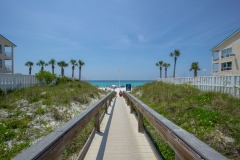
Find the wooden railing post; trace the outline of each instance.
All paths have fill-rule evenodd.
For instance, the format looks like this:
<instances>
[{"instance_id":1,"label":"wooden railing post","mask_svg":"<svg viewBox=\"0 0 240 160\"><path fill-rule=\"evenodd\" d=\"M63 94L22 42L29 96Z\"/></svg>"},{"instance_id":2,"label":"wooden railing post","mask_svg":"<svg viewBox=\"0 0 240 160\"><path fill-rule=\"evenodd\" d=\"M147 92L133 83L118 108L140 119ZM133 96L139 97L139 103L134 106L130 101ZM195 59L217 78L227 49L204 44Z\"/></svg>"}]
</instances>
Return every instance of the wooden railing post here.
<instances>
[{"instance_id":1,"label":"wooden railing post","mask_svg":"<svg viewBox=\"0 0 240 160\"><path fill-rule=\"evenodd\" d=\"M133 113L133 102L130 102L130 113Z\"/></svg>"},{"instance_id":2,"label":"wooden railing post","mask_svg":"<svg viewBox=\"0 0 240 160\"><path fill-rule=\"evenodd\" d=\"M108 106L109 103L108 100L105 102L105 114L107 114Z\"/></svg>"},{"instance_id":3,"label":"wooden railing post","mask_svg":"<svg viewBox=\"0 0 240 160\"><path fill-rule=\"evenodd\" d=\"M99 110L95 116L95 128L97 132L100 132L100 115Z\"/></svg>"},{"instance_id":4,"label":"wooden railing post","mask_svg":"<svg viewBox=\"0 0 240 160\"><path fill-rule=\"evenodd\" d=\"M175 160L182 160L182 159L175 151Z\"/></svg>"},{"instance_id":5,"label":"wooden railing post","mask_svg":"<svg viewBox=\"0 0 240 160\"><path fill-rule=\"evenodd\" d=\"M138 109L138 132L143 132L143 115Z\"/></svg>"},{"instance_id":6,"label":"wooden railing post","mask_svg":"<svg viewBox=\"0 0 240 160\"><path fill-rule=\"evenodd\" d=\"M62 154L56 159L58 160L62 160Z\"/></svg>"}]
</instances>

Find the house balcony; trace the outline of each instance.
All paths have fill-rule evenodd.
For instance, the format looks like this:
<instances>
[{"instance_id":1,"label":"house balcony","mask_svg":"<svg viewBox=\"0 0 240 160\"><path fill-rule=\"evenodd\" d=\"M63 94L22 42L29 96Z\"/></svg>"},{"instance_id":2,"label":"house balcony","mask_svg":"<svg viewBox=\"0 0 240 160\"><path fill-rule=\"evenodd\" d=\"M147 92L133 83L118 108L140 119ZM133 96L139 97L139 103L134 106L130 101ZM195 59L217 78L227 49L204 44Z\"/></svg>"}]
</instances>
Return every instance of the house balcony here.
<instances>
[{"instance_id":1,"label":"house balcony","mask_svg":"<svg viewBox=\"0 0 240 160\"><path fill-rule=\"evenodd\" d=\"M9 71L12 71L12 65L5 65L5 69Z\"/></svg>"},{"instance_id":2,"label":"house balcony","mask_svg":"<svg viewBox=\"0 0 240 160\"><path fill-rule=\"evenodd\" d=\"M213 77L214 76L216 76L220 73L216 70L212 72Z\"/></svg>"},{"instance_id":3,"label":"house balcony","mask_svg":"<svg viewBox=\"0 0 240 160\"><path fill-rule=\"evenodd\" d=\"M220 57L222 58L231 57L236 55L234 54L227 54L223 56Z\"/></svg>"},{"instance_id":4,"label":"house balcony","mask_svg":"<svg viewBox=\"0 0 240 160\"><path fill-rule=\"evenodd\" d=\"M12 71L12 65L5 65L5 73L11 73Z\"/></svg>"},{"instance_id":5,"label":"house balcony","mask_svg":"<svg viewBox=\"0 0 240 160\"><path fill-rule=\"evenodd\" d=\"M232 70L232 67L224 67L226 68L222 68L221 71L225 71Z\"/></svg>"},{"instance_id":6,"label":"house balcony","mask_svg":"<svg viewBox=\"0 0 240 160\"><path fill-rule=\"evenodd\" d=\"M5 52L5 59L12 59L13 57L13 56L12 52Z\"/></svg>"},{"instance_id":7,"label":"house balcony","mask_svg":"<svg viewBox=\"0 0 240 160\"><path fill-rule=\"evenodd\" d=\"M214 57L213 60L214 62L219 60L219 57Z\"/></svg>"}]
</instances>

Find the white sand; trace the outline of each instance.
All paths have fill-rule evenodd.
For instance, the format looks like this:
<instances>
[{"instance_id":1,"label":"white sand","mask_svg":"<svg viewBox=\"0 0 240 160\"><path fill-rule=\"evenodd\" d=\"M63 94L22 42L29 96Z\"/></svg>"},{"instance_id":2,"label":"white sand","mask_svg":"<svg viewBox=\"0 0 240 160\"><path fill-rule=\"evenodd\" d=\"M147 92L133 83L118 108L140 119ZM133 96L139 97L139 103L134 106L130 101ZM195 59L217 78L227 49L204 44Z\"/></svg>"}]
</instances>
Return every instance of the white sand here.
<instances>
[{"instance_id":1,"label":"white sand","mask_svg":"<svg viewBox=\"0 0 240 160\"><path fill-rule=\"evenodd\" d=\"M109 91L116 91L118 94L120 90L122 91L126 91L126 88L125 87L113 89L114 88L104 87L103 87L98 88L104 90Z\"/></svg>"}]
</instances>

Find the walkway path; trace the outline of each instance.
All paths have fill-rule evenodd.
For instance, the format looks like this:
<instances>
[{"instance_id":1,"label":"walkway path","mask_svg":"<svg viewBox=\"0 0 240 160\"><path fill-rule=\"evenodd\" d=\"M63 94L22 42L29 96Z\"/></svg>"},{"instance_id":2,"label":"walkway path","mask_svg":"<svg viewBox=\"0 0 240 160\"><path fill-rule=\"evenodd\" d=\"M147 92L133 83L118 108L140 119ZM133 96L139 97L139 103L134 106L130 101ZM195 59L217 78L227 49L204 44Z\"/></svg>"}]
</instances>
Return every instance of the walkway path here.
<instances>
[{"instance_id":1,"label":"walkway path","mask_svg":"<svg viewBox=\"0 0 240 160\"><path fill-rule=\"evenodd\" d=\"M85 157L86 160L103 160L101 159L108 160L135 160L133 159L142 160L147 159L147 160L151 159L156 159L143 133L139 133L138 130L137 121L134 115L130 113L130 109L126 104L124 98L117 96L118 97L112 101L111 105L108 109L108 114L105 115L103 120L101 124L101 133L96 133L94 138L88 151Z\"/></svg>"}]
</instances>

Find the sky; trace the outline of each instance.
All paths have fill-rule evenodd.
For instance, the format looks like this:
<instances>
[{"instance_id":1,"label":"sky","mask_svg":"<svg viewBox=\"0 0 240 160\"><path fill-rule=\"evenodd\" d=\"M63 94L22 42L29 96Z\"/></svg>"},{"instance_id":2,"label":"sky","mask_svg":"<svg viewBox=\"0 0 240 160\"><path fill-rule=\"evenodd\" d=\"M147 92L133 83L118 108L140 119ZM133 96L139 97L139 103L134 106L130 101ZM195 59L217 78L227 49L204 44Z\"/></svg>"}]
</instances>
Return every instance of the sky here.
<instances>
[{"instance_id":1,"label":"sky","mask_svg":"<svg viewBox=\"0 0 240 160\"><path fill-rule=\"evenodd\" d=\"M173 75L174 63L173 57L168 56L177 49L180 50L180 55L177 60L176 67L176 77L193 77L193 71L189 71L192 62L198 62L200 70L197 75L204 76L210 76L212 71L211 61L212 57L210 50L227 37L240 28L240 0L127 0L106 0L102 1L92 0L85 1L81 0L43 0L39 1L27 0L18 1L10 0L0 0L0 34L18 46L14 50L14 72L28 75L29 71L25 64L28 60L34 62L32 74L39 73L40 67L35 64L40 60L48 62L53 58L58 62L63 60L69 64L65 71L65 76L71 76L72 71L70 63L70 59L81 60L86 62L82 69L82 79L87 80L155 80L159 77L160 71L156 64L159 61L163 61L171 65L168 69L167 73L169 77ZM60 66L56 66L55 71L57 75L61 74ZM44 69L51 72L51 66L46 66ZM74 73L78 77L78 67Z\"/></svg>"}]
</instances>

